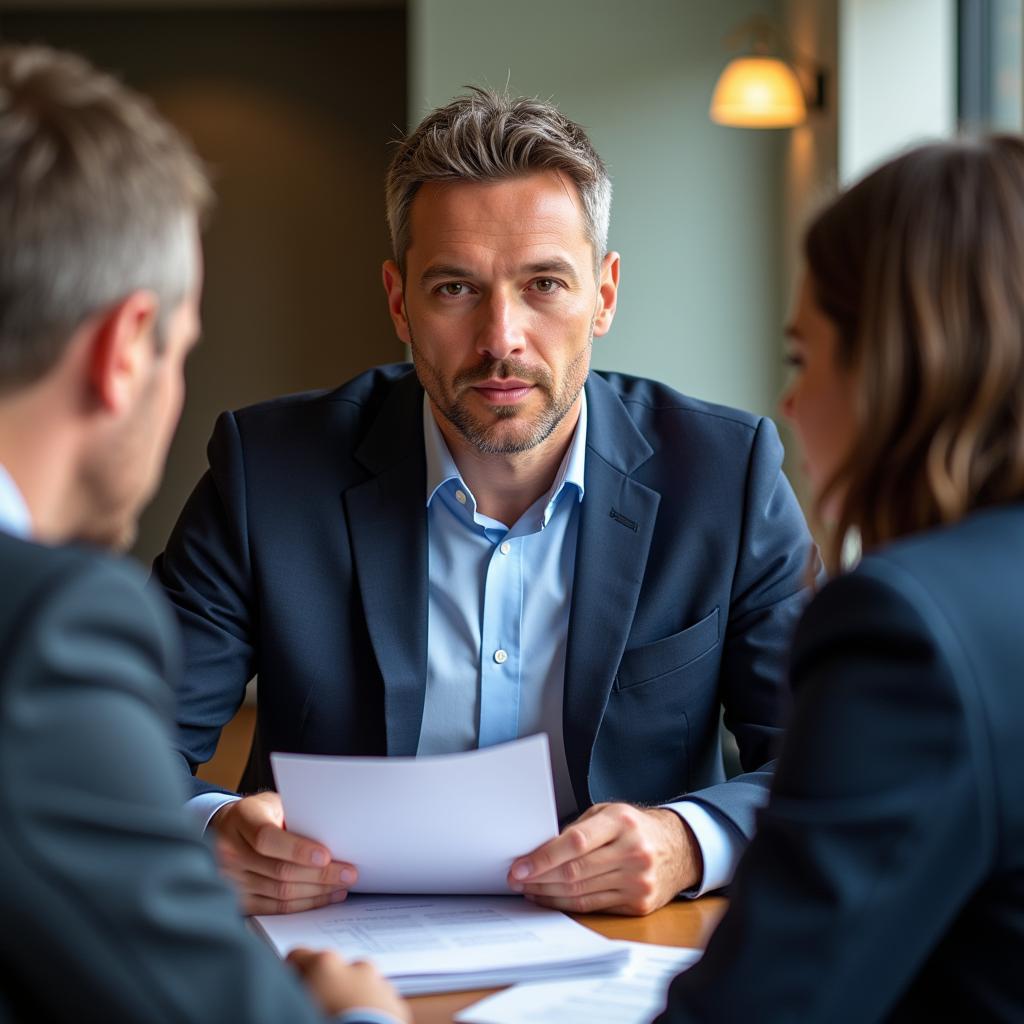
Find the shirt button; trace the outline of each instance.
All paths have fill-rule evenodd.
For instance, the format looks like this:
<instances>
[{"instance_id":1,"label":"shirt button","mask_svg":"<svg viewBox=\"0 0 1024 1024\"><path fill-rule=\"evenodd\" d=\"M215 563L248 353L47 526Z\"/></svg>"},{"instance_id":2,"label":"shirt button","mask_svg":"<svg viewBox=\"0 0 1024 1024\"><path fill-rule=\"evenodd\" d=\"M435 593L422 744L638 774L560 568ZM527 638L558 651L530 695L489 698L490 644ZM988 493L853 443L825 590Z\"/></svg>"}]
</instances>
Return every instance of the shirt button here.
<instances>
[{"instance_id":1,"label":"shirt button","mask_svg":"<svg viewBox=\"0 0 1024 1024\"><path fill-rule=\"evenodd\" d=\"M500 665L506 662L508 658L507 652L503 649L498 649L493 656L496 663Z\"/></svg>"},{"instance_id":2,"label":"shirt button","mask_svg":"<svg viewBox=\"0 0 1024 1024\"><path fill-rule=\"evenodd\" d=\"M461 504L465 505L467 501L467 497L464 491L458 489L455 493L456 500Z\"/></svg>"},{"instance_id":3,"label":"shirt button","mask_svg":"<svg viewBox=\"0 0 1024 1024\"><path fill-rule=\"evenodd\" d=\"M511 544L506 541L501 544L499 549L501 554L508 555L511 549Z\"/></svg>"}]
</instances>

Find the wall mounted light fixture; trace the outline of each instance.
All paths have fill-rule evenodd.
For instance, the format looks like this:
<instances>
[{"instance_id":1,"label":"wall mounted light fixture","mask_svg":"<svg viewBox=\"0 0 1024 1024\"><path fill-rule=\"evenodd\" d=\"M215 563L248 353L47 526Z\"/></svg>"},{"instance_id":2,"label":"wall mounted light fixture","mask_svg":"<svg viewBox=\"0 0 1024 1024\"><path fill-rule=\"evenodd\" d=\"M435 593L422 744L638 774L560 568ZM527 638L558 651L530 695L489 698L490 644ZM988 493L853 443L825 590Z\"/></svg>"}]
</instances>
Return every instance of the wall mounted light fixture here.
<instances>
[{"instance_id":1,"label":"wall mounted light fixture","mask_svg":"<svg viewBox=\"0 0 1024 1024\"><path fill-rule=\"evenodd\" d=\"M824 106L825 76L820 66L796 53L772 22L762 17L755 17L741 24L725 40L730 49L744 48L746 53L730 60L717 81L710 104L710 118L718 124L740 127L767 128L791 127L806 121L808 108L821 110Z\"/></svg>"}]
</instances>

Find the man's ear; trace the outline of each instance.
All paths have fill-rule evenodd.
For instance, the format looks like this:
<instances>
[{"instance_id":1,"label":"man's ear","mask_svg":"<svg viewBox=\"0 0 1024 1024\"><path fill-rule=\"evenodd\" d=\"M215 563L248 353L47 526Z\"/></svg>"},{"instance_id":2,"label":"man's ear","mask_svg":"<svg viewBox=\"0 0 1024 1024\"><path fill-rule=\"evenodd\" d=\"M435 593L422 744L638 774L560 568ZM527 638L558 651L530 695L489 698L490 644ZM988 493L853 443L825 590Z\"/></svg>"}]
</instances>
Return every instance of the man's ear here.
<instances>
[{"instance_id":1,"label":"man's ear","mask_svg":"<svg viewBox=\"0 0 1024 1024\"><path fill-rule=\"evenodd\" d=\"M404 298L404 283L397 264L392 260L385 260L382 269L382 280L387 295L388 309L398 336L400 340L407 344L411 344L411 335L406 314Z\"/></svg>"},{"instance_id":2,"label":"man's ear","mask_svg":"<svg viewBox=\"0 0 1024 1024\"><path fill-rule=\"evenodd\" d=\"M134 399L144 381L148 379L149 371L156 354L153 334L158 310L158 299L152 291L138 290L100 313L92 325L89 347L89 382L95 399L106 411L121 413Z\"/></svg>"},{"instance_id":3,"label":"man's ear","mask_svg":"<svg viewBox=\"0 0 1024 1024\"><path fill-rule=\"evenodd\" d=\"M608 252L602 261L598 281L598 302L594 320L593 332L595 336L603 336L610 329L616 309L620 269L620 255L616 252Z\"/></svg>"}]
</instances>

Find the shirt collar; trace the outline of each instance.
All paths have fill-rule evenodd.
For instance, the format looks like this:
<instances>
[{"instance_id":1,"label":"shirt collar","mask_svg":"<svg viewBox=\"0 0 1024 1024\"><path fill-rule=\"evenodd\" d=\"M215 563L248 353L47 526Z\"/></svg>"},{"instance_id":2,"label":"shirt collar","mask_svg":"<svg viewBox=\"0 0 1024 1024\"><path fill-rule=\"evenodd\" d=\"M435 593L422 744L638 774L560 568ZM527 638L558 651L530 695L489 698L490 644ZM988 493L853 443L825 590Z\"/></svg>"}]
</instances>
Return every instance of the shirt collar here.
<instances>
[{"instance_id":1,"label":"shirt collar","mask_svg":"<svg viewBox=\"0 0 1024 1024\"><path fill-rule=\"evenodd\" d=\"M446 482L453 481L468 491L431 410L428 396L424 395L423 406L423 425L426 462L426 503L429 507L438 491ZM554 505L564 488L571 486L576 487L578 502L583 500L587 426L587 403L585 390L580 393L580 413L569 448L564 457L549 493L544 514L544 524L549 520Z\"/></svg>"},{"instance_id":2,"label":"shirt collar","mask_svg":"<svg viewBox=\"0 0 1024 1024\"><path fill-rule=\"evenodd\" d=\"M30 539L32 532L32 525L30 511L20 491L12 478L1 463L0 465L0 530L19 538Z\"/></svg>"}]
</instances>

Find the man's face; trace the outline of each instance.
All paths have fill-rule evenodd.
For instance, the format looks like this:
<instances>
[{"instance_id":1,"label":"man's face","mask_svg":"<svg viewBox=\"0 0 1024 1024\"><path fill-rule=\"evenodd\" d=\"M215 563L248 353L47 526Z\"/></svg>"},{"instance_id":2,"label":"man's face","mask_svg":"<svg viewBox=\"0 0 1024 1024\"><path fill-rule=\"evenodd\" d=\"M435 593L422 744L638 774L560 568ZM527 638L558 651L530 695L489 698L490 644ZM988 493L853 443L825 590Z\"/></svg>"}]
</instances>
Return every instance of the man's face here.
<instances>
[{"instance_id":1,"label":"man's face","mask_svg":"<svg viewBox=\"0 0 1024 1024\"><path fill-rule=\"evenodd\" d=\"M86 539L122 550L134 543L140 514L156 492L162 478L167 453L182 410L185 393L184 369L187 356L198 340L200 329L201 272L198 264L196 285L167 318L165 344L158 353L152 335L139 341L149 347L150 359L132 405L110 430L86 468L87 482L94 511Z\"/></svg>"},{"instance_id":2,"label":"man's face","mask_svg":"<svg viewBox=\"0 0 1024 1024\"><path fill-rule=\"evenodd\" d=\"M404 281L390 260L383 271L390 309L399 337L411 346L416 372L433 405L446 436L487 454L525 452L574 428L579 395L589 371L592 337L607 332L613 318L618 274L618 255L609 253L595 276L593 248L585 234L581 202L575 185L557 172L544 172L493 183L426 184L417 194L411 207L411 238Z\"/></svg>"}]
</instances>

